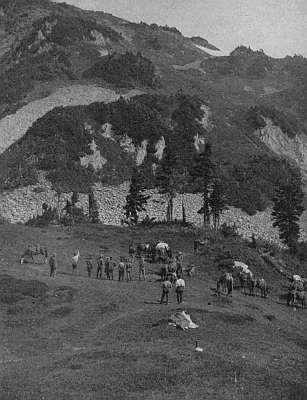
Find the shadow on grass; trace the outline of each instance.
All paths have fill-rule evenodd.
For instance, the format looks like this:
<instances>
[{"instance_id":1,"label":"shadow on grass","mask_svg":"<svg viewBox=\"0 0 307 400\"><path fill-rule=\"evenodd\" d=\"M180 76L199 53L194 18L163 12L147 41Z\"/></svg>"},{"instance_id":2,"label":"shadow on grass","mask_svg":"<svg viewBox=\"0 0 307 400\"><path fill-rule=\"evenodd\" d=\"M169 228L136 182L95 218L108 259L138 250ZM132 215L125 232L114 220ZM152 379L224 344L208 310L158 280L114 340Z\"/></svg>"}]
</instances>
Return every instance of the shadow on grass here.
<instances>
[{"instance_id":1,"label":"shadow on grass","mask_svg":"<svg viewBox=\"0 0 307 400\"><path fill-rule=\"evenodd\" d=\"M160 300L155 300L157 301L144 301L145 305L146 304L160 305Z\"/></svg>"}]
</instances>

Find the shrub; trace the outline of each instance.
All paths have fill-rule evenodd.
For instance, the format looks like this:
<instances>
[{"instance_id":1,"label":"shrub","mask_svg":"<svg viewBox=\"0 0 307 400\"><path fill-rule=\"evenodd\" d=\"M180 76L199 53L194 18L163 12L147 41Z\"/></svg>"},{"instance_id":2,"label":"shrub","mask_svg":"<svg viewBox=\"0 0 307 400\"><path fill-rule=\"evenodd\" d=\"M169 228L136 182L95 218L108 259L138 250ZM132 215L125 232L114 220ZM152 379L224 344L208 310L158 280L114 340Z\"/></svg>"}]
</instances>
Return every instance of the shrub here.
<instances>
[{"instance_id":1,"label":"shrub","mask_svg":"<svg viewBox=\"0 0 307 400\"><path fill-rule=\"evenodd\" d=\"M156 88L159 84L154 65L150 60L142 56L139 51L136 56L132 53L127 51L125 54L119 54L115 53L103 58L92 67L84 72L82 76L84 78L102 78L108 82L121 86L127 87L132 87L135 82L149 87Z\"/></svg>"},{"instance_id":2,"label":"shrub","mask_svg":"<svg viewBox=\"0 0 307 400\"><path fill-rule=\"evenodd\" d=\"M224 236L225 237L236 237L238 236L237 229L234 223L232 226L230 226L225 223L224 223L220 226L219 230Z\"/></svg>"}]
</instances>

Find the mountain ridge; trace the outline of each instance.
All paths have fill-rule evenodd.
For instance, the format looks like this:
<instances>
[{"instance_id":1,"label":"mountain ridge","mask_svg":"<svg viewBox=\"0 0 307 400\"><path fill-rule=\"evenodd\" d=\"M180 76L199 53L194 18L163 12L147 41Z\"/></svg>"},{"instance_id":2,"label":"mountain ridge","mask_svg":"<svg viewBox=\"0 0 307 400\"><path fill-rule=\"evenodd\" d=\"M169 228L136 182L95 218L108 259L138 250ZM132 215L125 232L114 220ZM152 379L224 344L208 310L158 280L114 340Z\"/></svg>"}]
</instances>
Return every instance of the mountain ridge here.
<instances>
[{"instance_id":1,"label":"mountain ridge","mask_svg":"<svg viewBox=\"0 0 307 400\"><path fill-rule=\"evenodd\" d=\"M299 91L304 92L304 88L301 84L307 63L305 58L298 56L275 59L245 46L238 46L229 56L213 57L197 47L197 42L207 46L208 50L219 50L204 38L198 37L186 38L174 27L132 23L103 12L86 11L61 3L18 0L14 2L0 1L1 16L0 24L3 40L3 53L0 57L0 81L4 89L0 98L0 111L2 131L2 150L8 149L0 157L0 163L4 172L9 164L11 170L16 169L14 157L19 145L14 143L16 139L20 140L37 120L54 107L82 104L82 93L77 93L71 104L64 94L63 99L44 107L61 86L63 94L66 87L84 87L84 93L93 90L93 97L86 95L86 105L100 100L99 91L110 90L114 92L114 100L132 90L136 93L146 93L147 99L140 97L134 104L143 111L145 106L150 109L156 101L161 102L156 111L155 129L162 123L164 131L151 142L144 158L146 172L160 161L153 158L153 147L168 136L167 129L175 127L168 123L174 110L167 115L169 105L162 98L186 98L192 110L196 99L196 114L200 121L205 116L204 105L210 117L209 125L203 126L201 136L195 130L185 144L199 150L198 143L211 142L223 179L234 180L240 189L235 191L231 184L227 191L233 191L231 203L244 207L243 195L248 187L243 188L240 176L242 170L250 176L255 173L254 159L260 159L273 170L284 160L274 161L277 156L289 157L299 166L298 160L305 156L297 151L295 156L288 150L297 138L306 136L305 103L299 101ZM264 141L258 133L267 115L274 116L274 125L280 129L279 141L285 141L284 152L277 152L269 140ZM250 210L252 212L269 204L268 192L259 180L264 181L262 177L251 178L249 190L267 199ZM22 129L8 128L9 123L31 108L32 103L33 115ZM142 147L148 138L142 136L145 122L141 120L134 125L134 130L138 131ZM81 122L92 124L90 113ZM145 76L154 78L157 82L143 80ZM11 46L8 46L7 35L11 35ZM84 108L82 112L89 113L91 108ZM99 136L99 127L92 126ZM128 104L124 107L130 113ZM3 134L7 137L4 144ZM104 123L111 122L104 118ZM80 159L84 156L80 151ZM103 154L102 148L98 151Z\"/></svg>"}]
</instances>

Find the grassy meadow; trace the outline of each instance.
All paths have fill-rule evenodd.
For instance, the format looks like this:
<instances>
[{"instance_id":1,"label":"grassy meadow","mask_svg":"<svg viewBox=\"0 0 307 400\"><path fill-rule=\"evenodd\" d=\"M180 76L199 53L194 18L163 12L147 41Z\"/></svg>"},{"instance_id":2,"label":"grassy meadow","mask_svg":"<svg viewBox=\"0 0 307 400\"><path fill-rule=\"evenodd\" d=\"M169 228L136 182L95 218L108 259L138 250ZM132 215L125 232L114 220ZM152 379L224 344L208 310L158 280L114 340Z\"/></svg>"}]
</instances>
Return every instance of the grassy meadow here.
<instances>
[{"instance_id":1,"label":"grassy meadow","mask_svg":"<svg viewBox=\"0 0 307 400\"><path fill-rule=\"evenodd\" d=\"M305 269L272 247L265 249L262 242L255 251L240 238L194 227L164 226L123 228L103 225L87 225L41 229L1 223L0 284L1 341L0 358L1 382L0 397L4 399L179 399L248 399L305 400L307 396L306 373L307 336L306 332L307 310L300 307L286 307L287 280L270 265L264 262L260 254L267 249L270 255L285 260L290 273L297 272L304 273ZM184 266L191 262L196 264L196 277L189 278L185 275L186 287L182 304L178 306L174 289L170 292L170 305L160 305L161 289L158 263L146 263L147 281L138 282L138 258L133 263L133 278L131 282L119 282L116 269L113 281L95 280L96 264L91 279L87 278L86 259L90 254L96 259L101 252L106 256L111 254L118 264L120 254L127 256L129 243L165 241L170 244L175 252L183 251ZM265 301L258 292L252 297L235 288L233 297L215 295L216 280L222 273L221 265L226 258L248 263L255 276L266 278L270 293ZM49 268L38 255L33 263L19 264L19 258L29 243L46 245L50 253L56 252L59 265L56 278L49 278ZM199 328L182 331L168 324L168 319L172 314L182 310L186 311ZM71 275L70 258L76 249L80 249L78 276ZM193 240L204 237L208 239L208 246L198 255L193 254ZM196 341L203 351L196 351Z\"/></svg>"}]
</instances>

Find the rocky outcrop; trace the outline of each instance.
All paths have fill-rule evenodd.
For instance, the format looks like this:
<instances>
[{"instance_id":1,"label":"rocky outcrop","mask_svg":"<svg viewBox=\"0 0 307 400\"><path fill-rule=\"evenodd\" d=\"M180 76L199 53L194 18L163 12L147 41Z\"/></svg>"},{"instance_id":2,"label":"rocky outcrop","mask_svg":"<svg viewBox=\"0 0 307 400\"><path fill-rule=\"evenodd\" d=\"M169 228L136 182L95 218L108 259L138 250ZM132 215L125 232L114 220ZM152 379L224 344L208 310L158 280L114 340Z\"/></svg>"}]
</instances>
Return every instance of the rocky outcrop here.
<instances>
[{"instance_id":1,"label":"rocky outcrop","mask_svg":"<svg viewBox=\"0 0 307 400\"><path fill-rule=\"evenodd\" d=\"M288 135L284 134L280 127L274 125L270 119L262 117L266 121L266 126L260 130L257 130L255 133L268 147L278 155L282 156L287 157L293 160L298 164L301 169L304 180L307 181L307 136L303 135L295 135L295 137L291 138Z\"/></svg>"},{"instance_id":2,"label":"rocky outcrop","mask_svg":"<svg viewBox=\"0 0 307 400\"><path fill-rule=\"evenodd\" d=\"M85 166L92 165L95 171L102 169L103 166L107 161L108 160L101 156L100 152L94 140L93 139L89 146L92 151L92 154L81 157L80 161L81 165Z\"/></svg>"},{"instance_id":3,"label":"rocky outcrop","mask_svg":"<svg viewBox=\"0 0 307 400\"><path fill-rule=\"evenodd\" d=\"M29 218L42 213L42 204L45 203L54 207L64 208L67 199L71 198L71 193L64 194L59 197L52 188L50 183L41 177L37 185L27 187L11 191L0 193L0 214L6 219L13 223L25 223ZM228 225L235 225L239 233L244 237L249 238L254 234L267 240L272 242L279 243L278 231L273 228L269 212L258 212L255 216L250 216L240 210L231 207L221 215L221 224L225 222ZM94 192L99 205L100 221L105 224L117 225L121 225L121 219L125 217L123 210L129 189L129 182L126 182L118 186L108 186L96 185ZM174 201L174 218L178 220L182 220L182 204L184 205L186 214L186 220L200 226L202 223L202 216L196 212L202 207L202 198L200 194L178 194ZM157 221L163 221L166 217L166 210L167 206L165 198L159 194L157 190L151 190L147 192L151 197L146 208L146 212L140 213L140 219L144 219L147 213L151 217L155 217ZM80 198L79 205L83 207L85 213L88 213L88 195L84 194L80 194Z\"/></svg>"}]
</instances>

